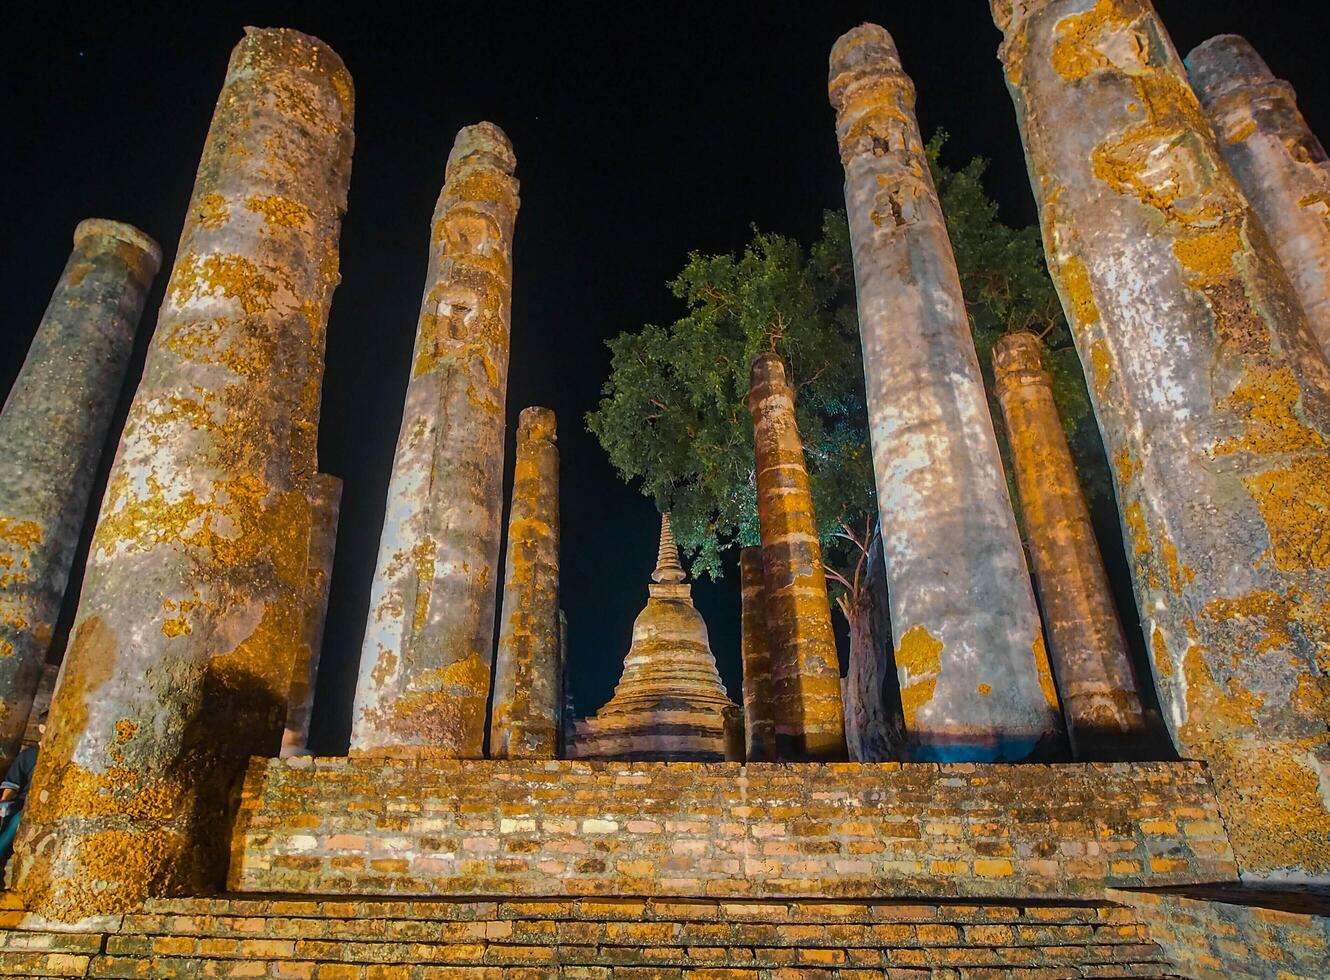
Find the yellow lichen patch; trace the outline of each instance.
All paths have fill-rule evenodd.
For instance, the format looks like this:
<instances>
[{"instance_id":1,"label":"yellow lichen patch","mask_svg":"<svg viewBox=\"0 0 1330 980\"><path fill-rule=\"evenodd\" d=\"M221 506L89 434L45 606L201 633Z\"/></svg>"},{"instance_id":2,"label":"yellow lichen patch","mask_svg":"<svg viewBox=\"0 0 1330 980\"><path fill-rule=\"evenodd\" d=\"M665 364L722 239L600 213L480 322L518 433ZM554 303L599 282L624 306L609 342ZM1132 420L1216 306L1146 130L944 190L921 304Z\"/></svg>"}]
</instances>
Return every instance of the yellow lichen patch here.
<instances>
[{"instance_id":1,"label":"yellow lichen patch","mask_svg":"<svg viewBox=\"0 0 1330 980\"><path fill-rule=\"evenodd\" d=\"M1123 519L1128 529L1132 545L1133 554L1138 556L1151 554L1153 550L1149 538L1148 528L1145 520L1143 506L1139 500L1134 500L1123 509Z\"/></svg>"},{"instance_id":2,"label":"yellow lichen patch","mask_svg":"<svg viewBox=\"0 0 1330 980\"><path fill-rule=\"evenodd\" d=\"M1185 682L1186 720L1180 732L1184 743L1203 740L1217 733L1254 730L1257 725L1257 714L1266 701L1263 697L1245 688L1234 675L1221 684L1215 677L1208 661L1206 648L1198 644L1191 644L1184 655L1181 667Z\"/></svg>"},{"instance_id":3,"label":"yellow lichen patch","mask_svg":"<svg viewBox=\"0 0 1330 980\"><path fill-rule=\"evenodd\" d=\"M219 291L228 298L237 299L245 313L252 314L268 311L272 308L272 296L276 289L276 284L262 274L256 265L242 255L209 255L201 259L196 253L191 252L182 257L176 265L169 291L173 303L180 308L192 299Z\"/></svg>"},{"instance_id":4,"label":"yellow lichen patch","mask_svg":"<svg viewBox=\"0 0 1330 980\"><path fill-rule=\"evenodd\" d=\"M1325 448L1325 441L1320 433L1306 425L1298 416L1300 390L1297 380L1288 368L1251 367L1241 382L1221 404L1221 408L1238 408L1246 417L1244 421L1248 431L1243 436L1225 440L1214 448L1215 455L1249 452L1263 455Z\"/></svg>"},{"instance_id":5,"label":"yellow lichen patch","mask_svg":"<svg viewBox=\"0 0 1330 980\"><path fill-rule=\"evenodd\" d=\"M991 694L992 688L990 684L982 683L977 686L977 691L982 697Z\"/></svg>"},{"instance_id":6,"label":"yellow lichen patch","mask_svg":"<svg viewBox=\"0 0 1330 980\"><path fill-rule=\"evenodd\" d=\"M1092 324L1099 321L1100 315L1094 296L1087 268L1081 258L1076 255L1070 255L1058 265L1060 282L1064 294L1071 307L1071 311L1078 327Z\"/></svg>"},{"instance_id":7,"label":"yellow lichen patch","mask_svg":"<svg viewBox=\"0 0 1330 980\"><path fill-rule=\"evenodd\" d=\"M28 520L17 520L7 517L0 517L0 541L14 545L22 550L30 550L41 544L44 538L44 530L39 522Z\"/></svg>"},{"instance_id":8,"label":"yellow lichen patch","mask_svg":"<svg viewBox=\"0 0 1330 980\"><path fill-rule=\"evenodd\" d=\"M898 670L902 672L901 693L905 722L908 727L913 727L918 711L930 702L934 694L940 670L940 656L944 646L923 624L916 624L903 635L895 652L895 660Z\"/></svg>"},{"instance_id":9,"label":"yellow lichen patch","mask_svg":"<svg viewBox=\"0 0 1330 980\"><path fill-rule=\"evenodd\" d=\"M1164 536L1160 545L1160 552L1168 577L1170 586L1174 593L1180 593L1185 585L1190 583L1194 579L1196 574L1194 569L1181 563L1179 559L1176 547L1170 538Z\"/></svg>"},{"instance_id":10,"label":"yellow lichen patch","mask_svg":"<svg viewBox=\"0 0 1330 980\"><path fill-rule=\"evenodd\" d=\"M1172 677L1174 672L1173 664L1167 648L1165 637L1160 628L1156 625L1152 631L1150 649L1157 676L1161 679L1167 679Z\"/></svg>"},{"instance_id":11,"label":"yellow lichen patch","mask_svg":"<svg viewBox=\"0 0 1330 980\"><path fill-rule=\"evenodd\" d=\"M1247 119L1240 125L1223 133L1226 142L1232 144L1242 142L1254 133L1258 129L1257 124L1254 119Z\"/></svg>"},{"instance_id":12,"label":"yellow lichen patch","mask_svg":"<svg viewBox=\"0 0 1330 980\"><path fill-rule=\"evenodd\" d=\"M248 198L245 203L248 210L263 215L266 223L281 227L292 228L302 228L312 223L312 216L306 206L289 198L275 195L261 196L256 195Z\"/></svg>"},{"instance_id":13,"label":"yellow lichen patch","mask_svg":"<svg viewBox=\"0 0 1330 980\"><path fill-rule=\"evenodd\" d=\"M1130 26L1130 19L1117 11L1117 4L1110 0L1100 0L1091 10L1064 18L1056 24L1055 31L1057 39L1054 44L1051 61L1054 68L1066 81L1075 82L1099 70L1112 68L1113 64L1097 47L1107 33Z\"/></svg>"},{"instance_id":14,"label":"yellow lichen patch","mask_svg":"<svg viewBox=\"0 0 1330 980\"><path fill-rule=\"evenodd\" d=\"M197 223L205 229L214 230L218 229L229 220L230 215L226 200L220 193L213 192L202 196L199 200L195 216Z\"/></svg>"},{"instance_id":15,"label":"yellow lichen patch","mask_svg":"<svg viewBox=\"0 0 1330 980\"><path fill-rule=\"evenodd\" d=\"M1245 479L1243 483L1260 511L1271 541L1270 559L1280 571L1301 571L1311 568L1320 570L1330 567L1330 458L1323 454L1317 454Z\"/></svg>"},{"instance_id":16,"label":"yellow lichen patch","mask_svg":"<svg viewBox=\"0 0 1330 980\"><path fill-rule=\"evenodd\" d=\"M1234 224L1228 223L1215 228L1203 230L1179 239L1172 244L1173 251L1180 264L1192 275L1191 283L1195 286L1205 285L1235 274L1234 258L1243 252L1245 247L1238 228Z\"/></svg>"},{"instance_id":17,"label":"yellow lichen patch","mask_svg":"<svg viewBox=\"0 0 1330 980\"><path fill-rule=\"evenodd\" d=\"M1042 632L1037 632L1032 645L1032 651L1040 689L1048 705L1055 710L1059 707L1058 697Z\"/></svg>"},{"instance_id":18,"label":"yellow lichen patch","mask_svg":"<svg viewBox=\"0 0 1330 980\"><path fill-rule=\"evenodd\" d=\"M1288 628L1295 608L1286 597L1264 590L1257 590L1235 598L1216 597L1207 602L1200 615L1218 624L1238 620L1260 619L1263 624L1263 637L1255 644L1255 652L1263 653L1282 648L1290 644L1293 640Z\"/></svg>"},{"instance_id":19,"label":"yellow lichen patch","mask_svg":"<svg viewBox=\"0 0 1330 980\"><path fill-rule=\"evenodd\" d=\"M285 704L295 664L304 658L302 647L304 607L298 596L285 595L264 605L262 615L252 632L230 652L212 658L209 669L221 689L235 691L252 690L256 685L268 692L276 703ZM254 696L247 693L246 698L253 702Z\"/></svg>"},{"instance_id":20,"label":"yellow lichen patch","mask_svg":"<svg viewBox=\"0 0 1330 980\"><path fill-rule=\"evenodd\" d=\"M1112 376L1112 362L1106 343L1102 339L1093 341L1090 347L1091 362L1093 370L1093 377L1092 381L1096 394L1103 396L1106 392Z\"/></svg>"},{"instance_id":21,"label":"yellow lichen patch","mask_svg":"<svg viewBox=\"0 0 1330 980\"><path fill-rule=\"evenodd\" d=\"M1113 467L1122 485L1128 485L1140 473L1141 468L1138 462L1127 449L1121 448L1113 453Z\"/></svg>"}]
</instances>

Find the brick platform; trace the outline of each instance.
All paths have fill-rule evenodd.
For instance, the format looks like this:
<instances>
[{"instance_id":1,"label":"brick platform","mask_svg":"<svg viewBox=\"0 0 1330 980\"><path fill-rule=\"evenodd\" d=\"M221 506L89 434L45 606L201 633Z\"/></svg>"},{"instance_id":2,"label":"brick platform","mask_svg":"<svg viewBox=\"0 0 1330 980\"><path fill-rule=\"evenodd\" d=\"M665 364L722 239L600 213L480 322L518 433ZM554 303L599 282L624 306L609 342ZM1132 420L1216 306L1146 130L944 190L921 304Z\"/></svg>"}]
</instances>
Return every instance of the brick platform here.
<instances>
[{"instance_id":1,"label":"brick platform","mask_svg":"<svg viewBox=\"0 0 1330 980\"><path fill-rule=\"evenodd\" d=\"M837 980L952 978L956 980L1061 980L1068 977L1169 977L1174 971L1132 910L1103 903L976 905L949 904L599 900L491 901L331 901L230 899L157 901L87 932L55 932L16 909L0 915L0 974L28 976L157 977L266 977L311 980L532 980L554 976L587 980Z\"/></svg>"},{"instance_id":2,"label":"brick platform","mask_svg":"<svg viewBox=\"0 0 1330 980\"><path fill-rule=\"evenodd\" d=\"M247 775L233 842L230 888L238 892L370 895L553 897L584 895L786 898L1101 896L1106 887L1159 886L1235 880L1236 867L1204 768L1193 763L1036 765L759 765L670 763L427 761L327 758L254 761Z\"/></svg>"}]
</instances>

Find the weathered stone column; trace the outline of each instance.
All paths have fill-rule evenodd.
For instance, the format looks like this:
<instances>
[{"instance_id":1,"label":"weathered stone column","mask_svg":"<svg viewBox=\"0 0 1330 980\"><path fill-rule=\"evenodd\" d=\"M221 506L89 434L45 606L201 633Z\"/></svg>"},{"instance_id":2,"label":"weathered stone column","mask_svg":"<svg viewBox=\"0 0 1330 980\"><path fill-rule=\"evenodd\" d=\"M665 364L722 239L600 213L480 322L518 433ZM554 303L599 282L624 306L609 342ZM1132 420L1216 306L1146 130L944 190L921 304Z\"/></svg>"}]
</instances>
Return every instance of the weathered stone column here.
<instances>
[{"instance_id":1,"label":"weathered stone column","mask_svg":"<svg viewBox=\"0 0 1330 980\"><path fill-rule=\"evenodd\" d=\"M1330 731L1324 660L1330 644L1330 371L1261 226L1233 180L1162 24L1147 0L998 0L992 9L1006 39L1001 49L1040 209L1048 261L1074 334L1113 469L1143 627L1152 647L1156 686L1179 751L1208 762L1244 874L1330 875Z\"/></svg>"},{"instance_id":2,"label":"weathered stone column","mask_svg":"<svg viewBox=\"0 0 1330 980\"><path fill-rule=\"evenodd\" d=\"M763 354L753 362L747 404L753 419L757 500L762 544L763 578L777 756L786 760L836 760L846 758L838 660L809 480L795 415L793 387L787 382L784 364L775 354Z\"/></svg>"},{"instance_id":3,"label":"weathered stone column","mask_svg":"<svg viewBox=\"0 0 1330 980\"><path fill-rule=\"evenodd\" d=\"M776 761L775 725L769 642L766 624L766 608L761 547L748 547L740 549L742 686L746 759L751 762Z\"/></svg>"},{"instance_id":4,"label":"weathered stone column","mask_svg":"<svg viewBox=\"0 0 1330 980\"><path fill-rule=\"evenodd\" d=\"M146 293L161 263L157 243L133 226L99 219L81 221L74 233L74 248L48 305L21 370L0 413L0 764L7 764L19 747L63 597L99 462L123 382Z\"/></svg>"},{"instance_id":5,"label":"weathered stone column","mask_svg":"<svg viewBox=\"0 0 1330 980\"><path fill-rule=\"evenodd\" d=\"M559 462L554 411L532 406L519 415L514 478L509 516L504 592L495 676L490 735L490 758L553 759L557 756L562 695L559 593Z\"/></svg>"},{"instance_id":6,"label":"weathered stone column","mask_svg":"<svg viewBox=\"0 0 1330 980\"><path fill-rule=\"evenodd\" d=\"M1005 334L994 347L993 361L996 389L1006 425L1031 557L1048 633L1049 650L1075 758L1117 760L1133 757L1142 747L1145 722L1136 678L1089 513L1054 399L1051 376L1042 366L1042 342L1031 332Z\"/></svg>"},{"instance_id":7,"label":"weathered stone column","mask_svg":"<svg viewBox=\"0 0 1330 980\"><path fill-rule=\"evenodd\" d=\"M998 450L957 271L914 112L914 86L902 70L892 39L883 28L867 23L840 37L831 54L829 93L836 115L855 271L867 399L895 649L906 726L915 759L938 761L1012 761L1055 749L1061 724L1038 616Z\"/></svg>"},{"instance_id":8,"label":"weathered stone column","mask_svg":"<svg viewBox=\"0 0 1330 980\"><path fill-rule=\"evenodd\" d=\"M352 754L427 754L463 758L482 758L491 671L501 525L504 430L511 295L511 243L519 200L512 146L498 126L484 122L460 130L448 159L445 182L433 216L429 264L404 412L393 467L357 687L351 741Z\"/></svg>"},{"instance_id":9,"label":"weathered stone column","mask_svg":"<svg viewBox=\"0 0 1330 980\"><path fill-rule=\"evenodd\" d=\"M308 754L308 737L327 614L343 485L341 480L328 474L317 474L313 481L310 494L311 526L306 573L306 605L302 619L302 638L288 691L287 711L280 755L286 757Z\"/></svg>"},{"instance_id":10,"label":"weathered stone column","mask_svg":"<svg viewBox=\"0 0 1330 980\"><path fill-rule=\"evenodd\" d=\"M1194 49L1185 59L1191 82L1217 136L1218 148L1245 196L1256 211L1301 303L1322 351L1330 357L1330 159L1297 107L1293 87L1276 79L1261 57L1244 38L1234 35L1218 35Z\"/></svg>"},{"instance_id":11,"label":"weathered stone column","mask_svg":"<svg viewBox=\"0 0 1330 980\"><path fill-rule=\"evenodd\" d=\"M290 30L256 30L236 45L207 140L166 298L110 476L91 550L80 605L18 841L19 889L28 908L63 920L130 908L148 895L204 893L222 883L228 848L227 795L250 755L276 755L304 612L310 513L307 490L315 469L306 376L338 276L337 241L351 163L353 98L350 78L335 52L316 39Z\"/></svg>"}]
</instances>

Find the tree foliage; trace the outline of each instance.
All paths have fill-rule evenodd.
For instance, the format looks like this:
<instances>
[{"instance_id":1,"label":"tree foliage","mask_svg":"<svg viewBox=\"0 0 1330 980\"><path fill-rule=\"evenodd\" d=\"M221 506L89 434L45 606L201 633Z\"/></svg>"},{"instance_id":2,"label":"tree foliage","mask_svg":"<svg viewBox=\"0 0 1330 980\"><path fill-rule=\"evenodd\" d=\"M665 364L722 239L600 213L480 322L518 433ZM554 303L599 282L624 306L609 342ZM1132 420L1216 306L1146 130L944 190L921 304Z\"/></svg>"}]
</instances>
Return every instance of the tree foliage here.
<instances>
[{"instance_id":1,"label":"tree foliage","mask_svg":"<svg viewBox=\"0 0 1330 980\"><path fill-rule=\"evenodd\" d=\"M610 340L611 370L598 408L586 421L625 481L637 481L662 510L670 510L679 544L690 557L693 575L720 576L722 554L731 546L758 543L751 422L745 405L751 361L765 350L783 357L796 391L797 420L805 445L824 556L829 565L850 568L861 555L837 533L844 527L860 528L876 509L849 238L844 212L827 212L817 241L807 248L787 236L758 231L739 255L692 254L669 289L683 302L684 314L669 326L650 325ZM1102 457L1080 369L1056 295L1047 274L1037 230L1004 225L982 184L987 161L975 159L958 171L937 162L945 137L941 133L929 143L928 151L960 273L976 346L989 381L991 348L1003 331L1029 329L1044 337L1057 398L1068 434L1092 490L1104 487Z\"/></svg>"}]
</instances>

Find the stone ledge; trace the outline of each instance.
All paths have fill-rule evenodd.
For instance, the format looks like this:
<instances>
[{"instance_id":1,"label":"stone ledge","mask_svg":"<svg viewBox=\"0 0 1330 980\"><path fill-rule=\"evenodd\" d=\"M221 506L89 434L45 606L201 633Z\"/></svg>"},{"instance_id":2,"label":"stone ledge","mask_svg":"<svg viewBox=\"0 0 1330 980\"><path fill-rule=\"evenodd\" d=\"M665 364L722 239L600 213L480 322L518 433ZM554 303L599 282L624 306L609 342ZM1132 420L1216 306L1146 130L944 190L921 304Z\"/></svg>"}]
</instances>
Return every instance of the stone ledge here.
<instances>
[{"instance_id":1,"label":"stone ledge","mask_svg":"<svg viewBox=\"0 0 1330 980\"><path fill-rule=\"evenodd\" d=\"M968 897L1100 897L1108 887L1173 886L1236 880L1236 865L1204 767L1196 763L1135 763L1007 766L968 764L783 764L482 761L330 758L251 761L233 837L229 887L237 892L412 896L771 898Z\"/></svg>"}]
</instances>

